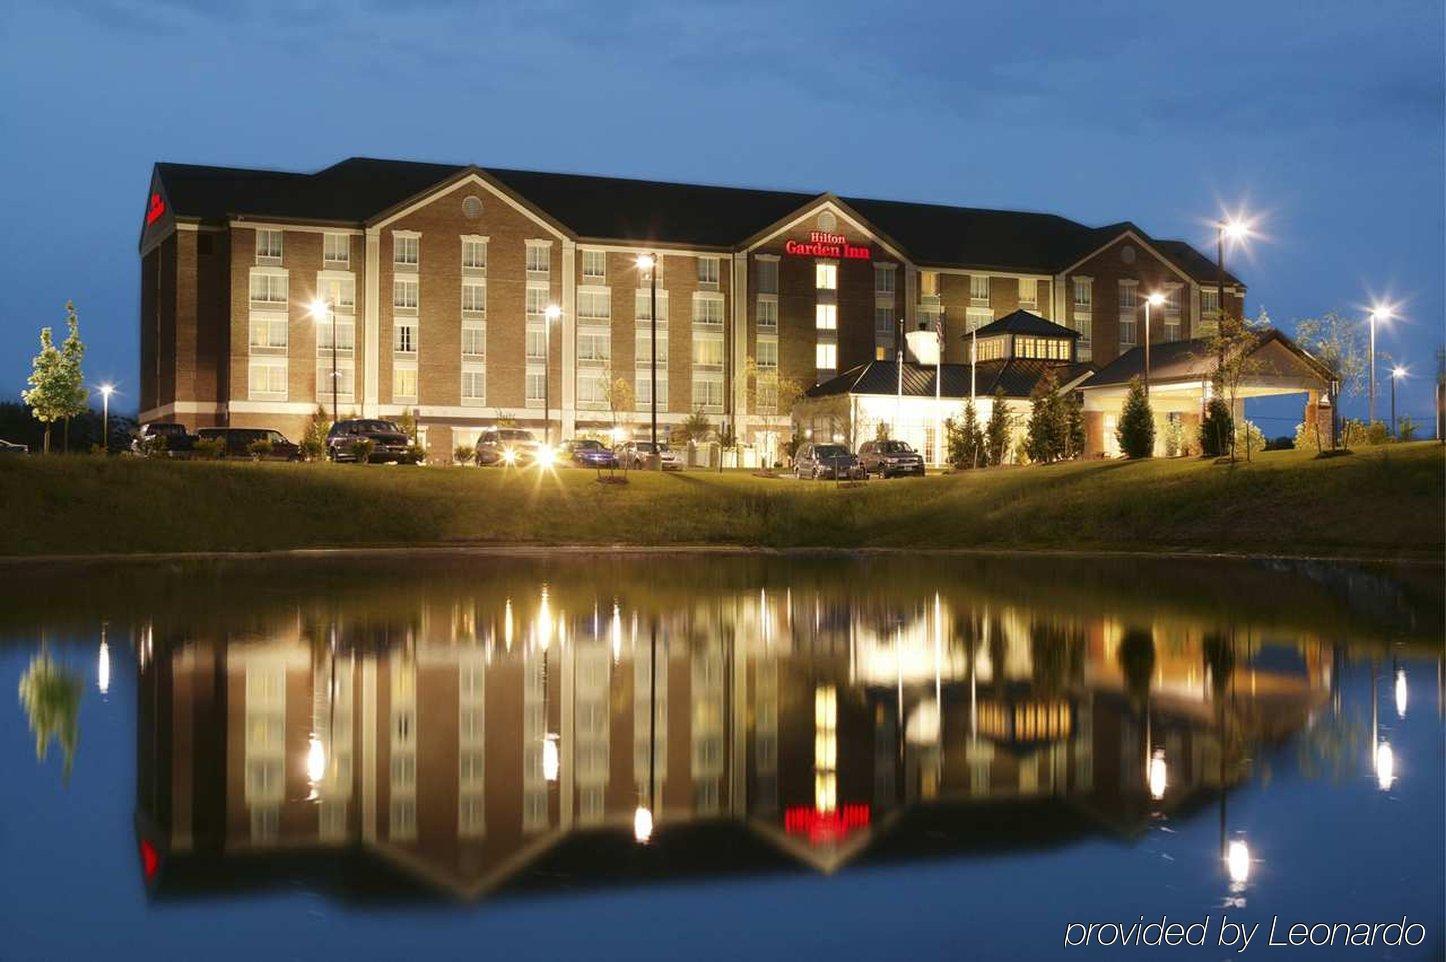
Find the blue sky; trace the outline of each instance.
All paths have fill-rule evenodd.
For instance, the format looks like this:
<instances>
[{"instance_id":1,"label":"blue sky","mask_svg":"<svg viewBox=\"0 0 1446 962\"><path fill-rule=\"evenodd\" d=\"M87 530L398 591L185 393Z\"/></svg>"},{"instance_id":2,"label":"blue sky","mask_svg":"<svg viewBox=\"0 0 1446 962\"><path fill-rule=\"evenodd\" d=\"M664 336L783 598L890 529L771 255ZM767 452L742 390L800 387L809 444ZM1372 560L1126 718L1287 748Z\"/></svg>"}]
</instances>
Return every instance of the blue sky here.
<instances>
[{"instance_id":1,"label":"blue sky","mask_svg":"<svg viewBox=\"0 0 1446 962\"><path fill-rule=\"evenodd\" d=\"M39 326L60 323L67 297L80 307L91 379L114 378L134 401L138 364L136 243L151 163L160 160L314 170L351 154L450 161L1053 211L1093 224L1132 219L1154 234L1210 245L1210 222L1223 208L1251 210L1268 236L1231 265L1250 283L1250 313L1264 306L1281 326L1329 309L1361 312L1374 295L1399 299L1404 319L1382 333L1379 346L1412 369L1398 401L1401 411L1425 418L1446 306L1443 7L1439 2L1048 3L1024 0L931 5L893 2L498 4L421 0L274 3L261 0L0 0L0 155L9 225L0 237L10 294L0 312L0 394L22 388ZM1264 424L1267 434L1289 432L1285 421Z\"/></svg>"}]
</instances>

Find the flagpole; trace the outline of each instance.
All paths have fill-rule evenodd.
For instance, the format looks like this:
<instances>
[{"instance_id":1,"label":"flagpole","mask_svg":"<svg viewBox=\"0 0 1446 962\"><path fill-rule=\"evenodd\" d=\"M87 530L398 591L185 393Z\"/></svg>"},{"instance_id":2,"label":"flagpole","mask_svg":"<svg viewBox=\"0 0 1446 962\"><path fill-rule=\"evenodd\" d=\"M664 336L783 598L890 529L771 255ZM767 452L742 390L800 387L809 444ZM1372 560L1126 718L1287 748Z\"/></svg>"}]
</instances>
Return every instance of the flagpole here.
<instances>
[{"instance_id":1,"label":"flagpole","mask_svg":"<svg viewBox=\"0 0 1446 962\"><path fill-rule=\"evenodd\" d=\"M904 355L904 319L900 317L897 324L896 353L897 388L896 401L896 408L893 431L894 439L899 439L899 423L901 418L902 396L902 370Z\"/></svg>"},{"instance_id":2,"label":"flagpole","mask_svg":"<svg viewBox=\"0 0 1446 962\"><path fill-rule=\"evenodd\" d=\"M971 380L970 397L972 403L976 400L977 370L977 327L971 331L971 349L970 353L971 369Z\"/></svg>"},{"instance_id":3,"label":"flagpole","mask_svg":"<svg viewBox=\"0 0 1446 962\"><path fill-rule=\"evenodd\" d=\"M936 360L936 400L935 417L936 425L935 442L936 448L935 452L936 462L942 464L945 460L945 448L943 436L942 399L942 368L944 349L944 332L943 307L936 317L935 327L937 351Z\"/></svg>"}]
</instances>

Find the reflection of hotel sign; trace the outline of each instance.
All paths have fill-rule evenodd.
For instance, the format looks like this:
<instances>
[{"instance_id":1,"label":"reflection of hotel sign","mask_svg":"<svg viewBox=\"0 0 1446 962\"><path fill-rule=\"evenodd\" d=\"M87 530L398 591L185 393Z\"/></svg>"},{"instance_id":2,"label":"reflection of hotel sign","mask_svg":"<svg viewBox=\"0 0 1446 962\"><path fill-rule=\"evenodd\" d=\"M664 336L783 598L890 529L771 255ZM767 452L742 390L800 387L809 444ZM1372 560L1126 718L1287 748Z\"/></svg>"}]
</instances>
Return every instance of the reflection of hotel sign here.
<instances>
[{"instance_id":1,"label":"reflection of hotel sign","mask_svg":"<svg viewBox=\"0 0 1446 962\"><path fill-rule=\"evenodd\" d=\"M806 836L812 845L838 842L855 831L868 827L871 820L871 809L867 803L850 803L836 809L826 811L811 807L799 806L788 807L785 811L784 820L785 831L789 834Z\"/></svg>"},{"instance_id":2,"label":"reflection of hotel sign","mask_svg":"<svg viewBox=\"0 0 1446 962\"><path fill-rule=\"evenodd\" d=\"M152 193L149 202L146 214L146 222L147 226L151 225L163 215L165 211L165 204L159 193Z\"/></svg>"},{"instance_id":3,"label":"reflection of hotel sign","mask_svg":"<svg viewBox=\"0 0 1446 962\"><path fill-rule=\"evenodd\" d=\"M849 243L844 235L820 231L811 231L807 242L791 241L785 242L784 249L786 254L797 256L865 260L871 259L871 249L867 246L858 246Z\"/></svg>"}]
</instances>

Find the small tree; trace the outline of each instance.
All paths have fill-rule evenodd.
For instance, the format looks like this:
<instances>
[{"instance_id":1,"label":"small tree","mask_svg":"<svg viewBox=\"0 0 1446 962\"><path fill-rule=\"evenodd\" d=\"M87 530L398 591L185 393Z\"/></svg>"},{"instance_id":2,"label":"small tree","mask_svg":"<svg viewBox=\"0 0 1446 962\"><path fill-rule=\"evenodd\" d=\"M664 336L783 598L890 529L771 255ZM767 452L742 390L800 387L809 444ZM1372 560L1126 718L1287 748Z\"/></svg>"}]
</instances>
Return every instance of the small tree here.
<instances>
[{"instance_id":1,"label":"small tree","mask_svg":"<svg viewBox=\"0 0 1446 962\"><path fill-rule=\"evenodd\" d=\"M962 419L949 418L945 423L948 462L958 468L977 468L985 455L985 442L984 433L979 424L975 405L972 399L966 402Z\"/></svg>"},{"instance_id":2,"label":"small tree","mask_svg":"<svg viewBox=\"0 0 1446 962\"><path fill-rule=\"evenodd\" d=\"M687 441L697 443L706 440L712 430L711 422L700 406L694 411L682 425L682 431Z\"/></svg>"},{"instance_id":3,"label":"small tree","mask_svg":"<svg viewBox=\"0 0 1446 962\"><path fill-rule=\"evenodd\" d=\"M51 428L55 421L64 420L84 410L85 394L80 366L84 351L78 336L78 321L72 302L66 302L68 333L63 347L57 348L53 341L52 327L44 327L40 332L41 351L32 359L32 371L28 378L29 388L22 392L22 398L35 418L44 425L43 452L50 453Z\"/></svg>"},{"instance_id":4,"label":"small tree","mask_svg":"<svg viewBox=\"0 0 1446 962\"><path fill-rule=\"evenodd\" d=\"M324 408L319 405L308 422L299 446L304 457L308 460L320 460L326 456L327 438L331 425L330 417Z\"/></svg>"},{"instance_id":5,"label":"small tree","mask_svg":"<svg viewBox=\"0 0 1446 962\"><path fill-rule=\"evenodd\" d=\"M632 380L624 377L612 377L610 367L604 385L605 400L611 417L611 422L614 429L621 427L622 423L636 407L636 392Z\"/></svg>"},{"instance_id":6,"label":"small tree","mask_svg":"<svg viewBox=\"0 0 1446 962\"><path fill-rule=\"evenodd\" d=\"M1067 446L1067 418L1063 401L1059 396L1057 378L1052 370L1046 370L1031 392L1031 406L1024 445L1027 456L1035 463L1047 464L1064 458Z\"/></svg>"},{"instance_id":7,"label":"small tree","mask_svg":"<svg viewBox=\"0 0 1446 962\"><path fill-rule=\"evenodd\" d=\"M1143 383L1137 376L1130 380L1127 395L1116 431L1116 437L1124 456L1133 459L1152 457L1155 437L1155 428L1153 414Z\"/></svg>"},{"instance_id":8,"label":"small tree","mask_svg":"<svg viewBox=\"0 0 1446 962\"><path fill-rule=\"evenodd\" d=\"M414 444L417 439L417 421L411 409L404 408L402 412L396 419L396 423L400 431Z\"/></svg>"},{"instance_id":9,"label":"small tree","mask_svg":"<svg viewBox=\"0 0 1446 962\"><path fill-rule=\"evenodd\" d=\"M1301 347L1305 349L1331 373L1332 379L1327 395L1331 411L1331 436L1328 440L1331 447L1337 447L1341 444L1339 408L1341 394L1361 394L1368 366L1366 340L1360 323L1332 311L1315 318L1306 318L1296 322L1296 338ZM1317 446L1321 447L1318 425L1315 429Z\"/></svg>"},{"instance_id":10,"label":"small tree","mask_svg":"<svg viewBox=\"0 0 1446 962\"><path fill-rule=\"evenodd\" d=\"M1397 429L1398 440L1402 442L1409 442L1415 440L1419 428L1415 421L1409 416L1403 416L1399 421Z\"/></svg>"},{"instance_id":11,"label":"small tree","mask_svg":"<svg viewBox=\"0 0 1446 962\"><path fill-rule=\"evenodd\" d=\"M1177 457L1185 452L1185 433L1181 421L1175 417L1169 417L1165 424L1162 440L1166 457L1171 458Z\"/></svg>"},{"instance_id":12,"label":"small tree","mask_svg":"<svg viewBox=\"0 0 1446 962\"><path fill-rule=\"evenodd\" d=\"M82 366L85 348L80 338L78 317L72 301L66 301L68 334L60 349L62 360L64 390L68 401L64 424L65 449L69 451L69 427L70 419L86 412L88 408L88 393L85 388Z\"/></svg>"},{"instance_id":13,"label":"small tree","mask_svg":"<svg viewBox=\"0 0 1446 962\"><path fill-rule=\"evenodd\" d=\"M1216 393L1222 395L1232 411L1236 408L1240 395L1240 386L1247 377L1260 369L1261 363L1251 355L1259 341L1260 332L1271 324L1267 313L1263 308L1256 319L1236 318L1227 315L1223 317L1215 333L1207 339L1207 349L1218 361L1213 380L1217 387ZM1236 458L1235 437L1233 432L1227 436L1231 461Z\"/></svg>"},{"instance_id":14,"label":"small tree","mask_svg":"<svg viewBox=\"0 0 1446 962\"><path fill-rule=\"evenodd\" d=\"M988 465L1003 464L1008 455L1014 418L1007 408L1007 401L1002 388L996 388L993 398L991 413L984 430L984 447Z\"/></svg>"},{"instance_id":15,"label":"small tree","mask_svg":"<svg viewBox=\"0 0 1446 962\"><path fill-rule=\"evenodd\" d=\"M1233 416L1230 408L1217 392L1212 394L1200 426L1200 441L1202 456L1217 458L1224 456L1229 451L1229 440L1234 432Z\"/></svg>"},{"instance_id":16,"label":"small tree","mask_svg":"<svg viewBox=\"0 0 1446 962\"><path fill-rule=\"evenodd\" d=\"M889 440L891 435L891 431L889 423L881 418L875 424L875 440L880 442ZM972 400L969 405L969 410L973 410ZM975 425L977 429L977 420Z\"/></svg>"}]
</instances>

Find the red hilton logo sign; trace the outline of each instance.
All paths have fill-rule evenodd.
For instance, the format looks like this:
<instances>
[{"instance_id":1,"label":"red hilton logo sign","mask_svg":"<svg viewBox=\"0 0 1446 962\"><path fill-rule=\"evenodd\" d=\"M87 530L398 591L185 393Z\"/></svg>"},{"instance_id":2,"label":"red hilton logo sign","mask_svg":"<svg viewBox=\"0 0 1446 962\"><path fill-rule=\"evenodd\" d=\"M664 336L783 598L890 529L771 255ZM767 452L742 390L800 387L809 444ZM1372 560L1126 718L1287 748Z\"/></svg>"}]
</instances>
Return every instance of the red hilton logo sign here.
<instances>
[{"instance_id":1,"label":"red hilton logo sign","mask_svg":"<svg viewBox=\"0 0 1446 962\"><path fill-rule=\"evenodd\" d=\"M151 225L163 215L165 211L165 204L159 193L152 193L146 213L146 222L147 226Z\"/></svg>"},{"instance_id":2,"label":"red hilton logo sign","mask_svg":"<svg viewBox=\"0 0 1446 962\"><path fill-rule=\"evenodd\" d=\"M850 245L844 235L820 231L811 231L807 242L791 241L785 242L784 249L786 254L797 256L866 260L871 259L871 249L867 246Z\"/></svg>"}]
</instances>

